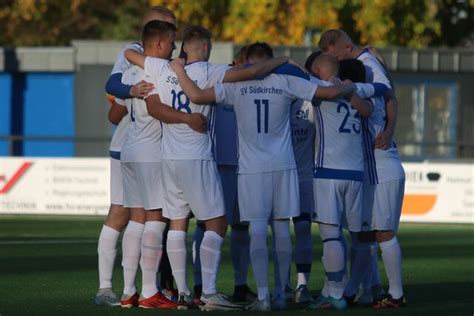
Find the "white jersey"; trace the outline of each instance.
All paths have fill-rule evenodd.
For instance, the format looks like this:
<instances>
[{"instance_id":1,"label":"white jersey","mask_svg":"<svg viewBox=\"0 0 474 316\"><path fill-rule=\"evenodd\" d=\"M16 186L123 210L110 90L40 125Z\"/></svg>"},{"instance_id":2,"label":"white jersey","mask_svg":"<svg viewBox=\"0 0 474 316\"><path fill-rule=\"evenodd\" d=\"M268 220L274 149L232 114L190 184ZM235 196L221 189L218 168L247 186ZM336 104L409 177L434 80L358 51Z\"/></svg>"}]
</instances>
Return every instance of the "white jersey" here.
<instances>
[{"instance_id":1,"label":"white jersey","mask_svg":"<svg viewBox=\"0 0 474 316\"><path fill-rule=\"evenodd\" d=\"M217 104L215 109L214 136L214 155L217 165L228 165L237 166L238 162L238 152L237 129L237 124L234 109L232 105L222 104Z\"/></svg>"},{"instance_id":2,"label":"white jersey","mask_svg":"<svg viewBox=\"0 0 474 316\"><path fill-rule=\"evenodd\" d=\"M141 44L142 43L134 42L136 43L131 43L126 45L125 47L120 50L116 58L116 61L114 65L112 70L111 75L118 73L125 73L126 70L133 66L133 64L128 61L125 56L125 51L129 49L132 49L138 52L143 53L143 48Z\"/></svg>"},{"instance_id":3,"label":"white jersey","mask_svg":"<svg viewBox=\"0 0 474 316\"><path fill-rule=\"evenodd\" d=\"M401 179L405 177L396 145L393 139L387 150L374 149L374 139L385 129L386 123L386 111L385 102L383 97L375 97L371 99L374 107L374 110L371 116L367 119L362 120L364 136L365 172L365 180L373 184L394 180ZM372 83L382 83L392 90L392 87L385 70L378 60L365 49L357 58L365 65L366 71L366 81Z\"/></svg>"},{"instance_id":4,"label":"white jersey","mask_svg":"<svg viewBox=\"0 0 474 316\"><path fill-rule=\"evenodd\" d=\"M233 104L237 120L239 140L239 174L246 173L258 173L291 169L296 167L291 141L291 132L289 119L290 115L291 103L297 99L312 100L318 85L307 80L289 75L270 74L263 79L229 84L221 84L214 87L217 103Z\"/></svg>"},{"instance_id":5,"label":"white jersey","mask_svg":"<svg viewBox=\"0 0 474 316\"><path fill-rule=\"evenodd\" d=\"M122 147L124 142L130 120L128 115L122 119L119 124L115 127L110 146L109 148L111 157L116 159L120 159ZM114 65L112 70L111 75L118 73L123 73L133 65L125 58L124 52L128 49L133 49L140 52L143 52L143 46L139 43L132 43L125 46L118 54ZM116 98L116 102L120 103L120 100Z\"/></svg>"},{"instance_id":6,"label":"white jersey","mask_svg":"<svg viewBox=\"0 0 474 316\"><path fill-rule=\"evenodd\" d=\"M128 114L127 116L123 117L121 121L119 123L114 129L109 149L110 153L110 156L115 159L119 159L120 161L120 153L122 149L123 145L129 125L130 121ZM116 98L115 97L115 101L120 104L124 104L123 103L120 99Z\"/></svg>"},{"instance_id":7,"label":"white jersey","mask_svg":"<svg viewBox=\"0 0 474 316\"><path fill-rule=\"evenodd\" d=\"M313 180L314 160L314 147L315 127L314 123L315 119L313 106L311 102L299 99L292 104L291 109L290 121L292 137L292 142L294 154L298 172L298 177L300 182L304 180Z\"/></svg>"},{"instance_id":8,"label":"white jersey","mask_svg":"<svg viewBox=\"0 0 474 316\"><path fill-rule=\"evenodd\" d=\"M214 160L212 151L213 119L215 112L214 106L210 105L197 105L191 102L181 89L178 79L172 70L169 65L169 61L163 59L147 57L145 61L145 73L151 77L155 87L151 94L159 94L162 103L181 111L191 113L201 113L206 116L210 124L208 133L200 133L193 130L186 124L163 124L162 153L163 159L182 160ZM202 89L211 87L218 83L221 83L229 66L212 64L204 61L200 61L184 66L189 77Z\"/></svg>"},{"instance_id":9,"label":"white jersey","mask_svg":"<svg viewBox=\"0 0 474 316\"><path fill-rule=\"evenodd\" d=\"M315 165L316 169L314 177L319 178L340 179L358 181L363 181L364 167L363 142L360 117L359 112L347 101L342 98L337 101L324 101L319 103L315 108L316 123L315 152Z\"/></svg>"},{"instance_id":10,"label":"white jersey","mask_svg":"<svg viewBox=\"0 0 474 316\"><path fill-rule=\"evenodd\" d=\"M162 138L161 122L148 114L147 107L144 100L136 98L125 99L125 103L128 112L127 116L130 122L122 149L121 156L121 161L126 162L157 162L161 161L161 136ZM123 73L122 83L129 85L133 85L142 80L147 80L144 71L139 67L133 66Z\"/></svg>"}]
</instances>

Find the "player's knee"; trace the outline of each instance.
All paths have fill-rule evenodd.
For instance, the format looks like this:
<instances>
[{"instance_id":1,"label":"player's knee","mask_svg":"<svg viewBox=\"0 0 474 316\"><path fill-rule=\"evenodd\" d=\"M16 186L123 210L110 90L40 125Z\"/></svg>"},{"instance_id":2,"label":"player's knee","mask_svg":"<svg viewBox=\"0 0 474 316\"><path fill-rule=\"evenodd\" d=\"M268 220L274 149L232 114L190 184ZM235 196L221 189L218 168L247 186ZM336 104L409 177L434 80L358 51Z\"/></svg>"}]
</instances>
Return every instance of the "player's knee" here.
<instances>
[{"instance_id":1,"label":"player's knee","mask_svg":"<svg viewBox=\"0 0 474 316\"><path fill-rule=\"evenodd\" d=\"M395 232L393 231L377 231L375 234L377 242L385 242L390 240L394 238L395 236Z\"/></svg>"}]
</instances>

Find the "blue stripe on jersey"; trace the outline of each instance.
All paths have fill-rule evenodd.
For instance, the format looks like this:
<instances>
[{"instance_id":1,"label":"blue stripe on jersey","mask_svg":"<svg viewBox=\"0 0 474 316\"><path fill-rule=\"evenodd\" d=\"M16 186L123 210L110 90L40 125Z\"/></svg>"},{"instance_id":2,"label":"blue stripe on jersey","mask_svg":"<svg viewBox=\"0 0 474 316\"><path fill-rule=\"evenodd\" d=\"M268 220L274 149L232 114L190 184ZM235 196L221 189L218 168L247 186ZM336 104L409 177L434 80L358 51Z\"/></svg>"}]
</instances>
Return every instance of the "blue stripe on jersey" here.
<instances>
[{"instance_id":1,"label":"blue stripe on jersey","mask_svg":"<svg viewBox=\"0 0 474 316\"><path fill-rule=\"evenodd\" d=\"M310 80L310 76L298 67L294 65L287 63L275 68L271 73L276 74L289 75L301 78L306 80Z\"/></svg>"},{"instance_id":2,"label":"blue stripe on jersey","mask_svg":"<svg viewBox=\"0 0 474 316\"><path fill-rule=\"evenodd\" d=\"M363 135L364 137L363 141L365 152L365 158L367 162L369 177L369 181L372 185L374 183L374 179L373 164L371 157L370 151L372 150L370 144L370 133L368 129L368 124L367 119L363 118Z\"/></svg>"},{"instance_id":3,"label":"blue stripe on jersey","mask_svg":"<svg viewBox=\"0 0 474 316\"><path fill-rule=\"evenodd\" d=\"M120 160L121 156L121 152L115 151L109 151L110 157L117 160Z\"/></svg>"},{"instance_id":4,"label":"blue stripe on jersey","mask_svg":"<svg viewBox=\"0 0 474 316\"><path fill-rule=\"evenodd\" d=\"M319 113L319 107L315 107L316 113L316 120L318 127L318 131L317 136L319 140L318 149L318 153L316 159L316 167L322 167L320 164L320 160L321 160L320 156L322 152L321 146L322 142L322 136L321 125L321 121Z\"/></svg>"},{"instance_id":5,"label":"blue stripe on jersey","mask_svg":"<svg viewBox=\"0 0 474 316\"><path fill-rule=\"evenodd\" d=\"M389 89L385 84L379 83L372 83L372 84L374 87L374 96L382 96L386 93L385 92L389 90Z\"/></svg>"},{"instance_id":6,"label":"blue stripe on jersey","mask_svg":"<svg viewBox=\"0 0 474 316\"><path fill-rule=\"evenodd\" d=\"M332 179L345 180L349 180L362 182L364 178L364 173L363 171L351 170L333 169L327 168L317 168L314 172L314 178Z\"/></svg>"},{"instance_id":7,"label":"blue stripe on jersey","mask_svg":"<svg viewBox=\"0 0 474 316\"><path fill-rule=\"evenodd\" d=\"M132 86L130 85L126 85L122 83L122 73L116 73L111 75L108 79L105 87L106 93L122 99L126 99L131 98L130 94L129 93Z\"/></svg>"},{"instance_id":8,"label":"blue stripe on jersey","mask_svg":"<svg viewBox=\"0 0 474 316\"><path fill-rule=\"evenodd\" d=\"M324 130L324 126L322 114L319 106L316 108L319 120L318 119L319 123L320 139L318 155L318 162L317 167L323 167L324 161L324 153L325 143Z\"/></svg>"}]
</instances>

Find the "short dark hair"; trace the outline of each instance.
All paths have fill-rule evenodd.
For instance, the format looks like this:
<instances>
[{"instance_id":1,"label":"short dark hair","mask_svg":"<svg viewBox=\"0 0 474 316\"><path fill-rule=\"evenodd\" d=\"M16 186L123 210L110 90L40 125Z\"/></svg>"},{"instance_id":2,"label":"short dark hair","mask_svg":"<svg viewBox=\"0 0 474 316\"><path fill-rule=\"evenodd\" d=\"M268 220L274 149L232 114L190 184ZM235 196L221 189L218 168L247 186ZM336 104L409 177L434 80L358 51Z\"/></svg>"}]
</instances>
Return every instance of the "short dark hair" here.
<instances>
[{"instance_id":1,"label":"short dark hair","mask_svg":"<svg viewBox=\"0 0 474 316\"><path fill-rule=\"evenodd\" d=\"M257 42L253 44L252 44L248 47L247 54L247 59L252 58L262 58L264 57L269 58L273 58L273 51L270 45L265 42Z\"/></svg>"},{"instance_id":2,"label":"short dark hair","mask_svg":"<svg viewBox=\"0 0 474 316\"><path fill-rule=\"evenodd\" d=\"M195 40L206 40L209 44L211 41L212 37L212 33L207 29L201 26L197 25L193 25L186 28L183 33L183 44L188 43Z\"/></svg>"},{"instance_id":3,"label":"short dark hair","mask_svg":"<svg viewBox=\"0 0 474 316\"><path fill-rule=\"evenodd\" d=\"M153 20L149 22L143 27L142 36L142 42L145 47L151 40L152 40L157 37L161 37L166 35L170 35L172 33L177 31L177 30L176 26L168 22L161 21L157 20Z\"/></svg>"},{"instance_id":4,"label":"short dark hair","mask_svg":"<svg viewBox=\"0 0 474 316\"><path fill-rule=\"evenodd\" d=\"M365 67L363 63L359 60L355 59L349 59L345 60L341 60L339 63L340 66L338 76L342 80L350 79L353 82L366 82L366 76Z\"/></svg>"},{"instance_id":5,"label":"short dark hair","mask_svg":"<svg viewBox=\"0 0 474 316\"><path fill-rule=\"evenodd\" d=\"M310 74L311 72L312 65L314 61L322 52L321 51L318 51L311 53L307 58L304 65L305 68Z\"/></svg>"},{"instance_id":6,"label":"short dark hair","mask_svg":"<svg viewBox=\"0 0 474 316\"><path fill-rule=\"evenodd\" d=\"M176 16L175 15L171 10L164 6L158 5L153 7L152 7L147 11L150 12L154 12L171 18L175 20L176 20Z\"/></svg>"}]
</instances>

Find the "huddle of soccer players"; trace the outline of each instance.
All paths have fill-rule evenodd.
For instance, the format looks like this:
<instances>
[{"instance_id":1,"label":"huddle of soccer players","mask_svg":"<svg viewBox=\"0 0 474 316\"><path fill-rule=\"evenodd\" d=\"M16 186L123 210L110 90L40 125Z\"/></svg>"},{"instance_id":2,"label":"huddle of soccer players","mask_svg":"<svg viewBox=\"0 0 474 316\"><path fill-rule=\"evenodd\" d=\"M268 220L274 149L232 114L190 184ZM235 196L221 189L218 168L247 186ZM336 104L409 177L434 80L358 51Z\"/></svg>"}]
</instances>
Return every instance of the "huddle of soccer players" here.
<instances>
[{"instance_id":1,"label":"huddle of soccer players","mask_svg":"<svg viewBox=\"0 0 474 316\"><path fill-rule=\"evenodd\" d=\"M309 55L304 71L287 58L273 58L272 47L262 42L243 47L232 66L208 63L212 47L211 33L203 27L193 26L184 29L180 57L170 61L175 46L176 22L174 14L160 5L149 10L143 20L142 43L129 44L120 53L106 87L107 94L112 95L109 120L117 125L111 144L111 207L99 238L98 252L100 288L96 296L96 304L162 309L243 310L265 311L286 309L289 296L313 309L342 309L358 304L382 308L403 306L400 247L396 238L404 189L404 173L396 147L392 140L396 119L396 100L386 71L374 50L358 48L342 30L328 30L321 36L320 52ZM311 222L317 222L323 245L322 261L325 272L325 282L320 295L314 300L307 288L312 262ZM230 251L234 269L235 289L231 299L217 291L216 284L222 245L228 225L232 226ZM112 292L112 275L118 237L126 226L122 242L124 286L121 300ZM188 287L186 237L189 221L193 215L198 221L193 237L194 297ZM295 255L298 282L294 293L289 282L292 254L289 219L294 223L296 240ZM273 233L272 250L275 267L275 288L270 296L267 239L269 225ZM378 279L377 243L380 248L389 282L389 291L385 295ZM347 229L351 234L350 273L347 272L347 248L342 229ZM257 287L257 295L246 284L250 260ZM142 288L140 296L134 284L139 265L142 272ZM173 278L165 271L168 258ZM157 282L157 273L161 269L161 282Z\"/></svg>"}]
</instances>

